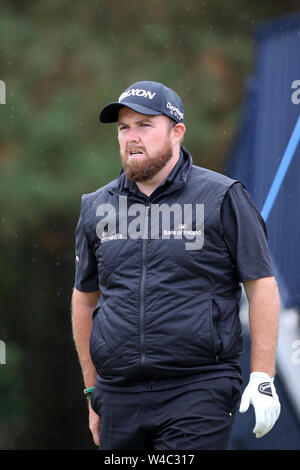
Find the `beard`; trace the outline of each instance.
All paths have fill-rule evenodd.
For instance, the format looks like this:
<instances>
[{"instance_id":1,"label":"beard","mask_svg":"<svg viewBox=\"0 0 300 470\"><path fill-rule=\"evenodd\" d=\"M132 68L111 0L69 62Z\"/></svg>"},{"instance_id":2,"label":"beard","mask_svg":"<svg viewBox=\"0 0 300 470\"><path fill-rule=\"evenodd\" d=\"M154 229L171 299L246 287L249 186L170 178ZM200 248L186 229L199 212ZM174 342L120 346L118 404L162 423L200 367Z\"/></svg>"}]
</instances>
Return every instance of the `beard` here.
<instances>
[{"instance_id":1,"label":"beard","mask_svg":"<svg viewBox=\"0 0 300 470\"><path fill-rule=\"evenodd\" d=\"M150 155L148 153L144 148L140 149L144 152L142 157L134 158L129 158L129 151L131 149L127 147L124 153L120 151L121 158L125 175L130 180L134 182L143 182L152 179L166 164L173 156L173 150L168 140L164 145L162 149Z\"/></svg>"}]
</instances>

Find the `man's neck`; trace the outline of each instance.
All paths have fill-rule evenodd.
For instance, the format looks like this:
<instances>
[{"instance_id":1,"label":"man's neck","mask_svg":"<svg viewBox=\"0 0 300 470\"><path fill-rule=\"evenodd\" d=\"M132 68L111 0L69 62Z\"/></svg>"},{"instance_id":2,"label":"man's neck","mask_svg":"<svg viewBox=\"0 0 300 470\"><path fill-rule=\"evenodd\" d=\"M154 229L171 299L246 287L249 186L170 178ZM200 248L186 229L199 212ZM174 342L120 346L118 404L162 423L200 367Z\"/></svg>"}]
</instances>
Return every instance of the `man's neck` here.
<instances>
[{"instance_id":1,"label":"man's neck","mask_svg":"<svg viewBox=\"0 0 300 470\"><path fill-rule=\"evenodd\" d=\"M178 161L180 156L180 149L174 152L172 157L160 171L152 178L148 180L141 182L136 182L138 189L143 193L149 197L154 190L165 180L174 167Z\"/></svg>"}]
</instances>

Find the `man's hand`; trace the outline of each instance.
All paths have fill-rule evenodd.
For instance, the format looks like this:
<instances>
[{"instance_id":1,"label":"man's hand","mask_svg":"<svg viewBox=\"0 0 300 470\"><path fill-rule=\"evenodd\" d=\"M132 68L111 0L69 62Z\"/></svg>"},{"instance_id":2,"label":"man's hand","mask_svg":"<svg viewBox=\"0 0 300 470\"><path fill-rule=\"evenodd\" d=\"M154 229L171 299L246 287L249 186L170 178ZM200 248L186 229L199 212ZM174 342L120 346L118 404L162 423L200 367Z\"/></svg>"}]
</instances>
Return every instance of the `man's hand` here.
<instances>
[{"instance_id":1,"label":"man's hand","mask_svg":"<svg viewBox=\"0 0 300 470\"><path fill-rule=\"evenodd\" d=\"M91 404L89 399L88 403L89 409L89 428L92 434L95 445L100 446L100 418L98 414L92 409Z\"/></svg>"},{"instance_id":2,"label":"man's hand","mask_svg":"<svg viewBox=\"0 0 300 470\"><path fill-rule=\"evenodd\" d=\"M253 431L258 439L270 431L274 425L280 414L281 406L272 380L268 374L260 372L251 372L249 382L243 393L239 411L242 413L246 412L251 404L253 405L255 412L256 424Z\"/></svg>"}]
</instances>

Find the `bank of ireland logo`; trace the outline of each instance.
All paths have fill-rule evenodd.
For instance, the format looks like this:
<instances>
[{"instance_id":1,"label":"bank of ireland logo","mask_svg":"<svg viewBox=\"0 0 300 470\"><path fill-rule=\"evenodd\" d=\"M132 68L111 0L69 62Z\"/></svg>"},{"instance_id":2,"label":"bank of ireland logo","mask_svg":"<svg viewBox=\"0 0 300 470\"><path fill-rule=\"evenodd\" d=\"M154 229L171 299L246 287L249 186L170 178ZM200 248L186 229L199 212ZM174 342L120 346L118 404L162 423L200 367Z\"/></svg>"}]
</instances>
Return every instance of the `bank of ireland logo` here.
<instances>
[{"instance_id":1,"label":"bank of ireland logo","mask_svg":"<svg viewBox=\"0 0 300 470\"><path fill-rule=\"evenodd\" d=\"M128 206L126 196L119 196L119 206L117 210L112 204L105 203L98 206L96 212L96 216L101 217L96 227L96 234L102 243L111 242L117 240L130 238L131 239L168 239L172 238L177 239L185 239L185 250L200 250L204 244L204 204L186 204L182 205L175 203L171 205L165 203L161 204L156 204L152 203L150 207L140 203L133 204ZM118 232L117 229L117 220L118 222Z\"/></svg>"}]
</instances>

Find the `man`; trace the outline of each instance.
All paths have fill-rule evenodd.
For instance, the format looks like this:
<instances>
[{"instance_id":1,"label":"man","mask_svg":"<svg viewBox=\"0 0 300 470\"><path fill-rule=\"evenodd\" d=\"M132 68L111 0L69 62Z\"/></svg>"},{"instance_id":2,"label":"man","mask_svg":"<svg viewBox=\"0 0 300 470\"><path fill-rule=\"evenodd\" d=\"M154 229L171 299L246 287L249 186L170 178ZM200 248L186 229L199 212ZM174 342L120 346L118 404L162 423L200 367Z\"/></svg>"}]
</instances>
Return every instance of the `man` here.
<instances>
[{"instance_id":1,"label":"man","mask_svg":"<svg viewBox=\"0 0 300 470\"><path fill-rule=\"evenodd\" d=\"M134 83L121 95L118 102L110 103L101 110L99 120L104 123L117 122L122 168L118 178L93 193L83 195L80 216L76 232L76 276L72 302L73 331L89 402L89 422L94 441L103 450L194 449L226 449L233 420L240 399L241 377L238 358L242 351L242 335L239 312L242 282L249 300L249 312L252 341L251 372L249 383L242 396L240 411L244 413L252 403L256 416L255 435L260 438L272 428L280 413L280 404L273 384L278 327L279 296L267 245L265 224L242 184L218 173L193 165L191 155L182 145L185 129L182 102L176 93L160 83L147 81Z\"/></svg>"}]
</instances>

